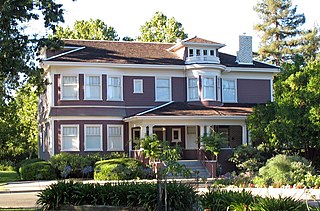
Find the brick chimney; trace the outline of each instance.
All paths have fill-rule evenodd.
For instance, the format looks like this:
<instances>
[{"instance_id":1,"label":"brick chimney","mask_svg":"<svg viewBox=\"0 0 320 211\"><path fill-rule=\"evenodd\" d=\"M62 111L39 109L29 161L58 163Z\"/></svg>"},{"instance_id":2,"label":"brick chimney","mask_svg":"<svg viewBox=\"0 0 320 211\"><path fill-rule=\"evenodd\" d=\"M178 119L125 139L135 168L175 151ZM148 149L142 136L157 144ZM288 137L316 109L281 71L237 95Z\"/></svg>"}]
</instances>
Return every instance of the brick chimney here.
<instances>
[{"instance_id":1,"label":"brick chimney","mask_svg":"<svg viewBox=\"0 0 320 211\"><path fill-rule=\"evenodd\" d=\"M252 47L252 36L242 35L240 35L239 38L239 50L237 53L237 57L236 61L238 64L251 65L253 64Z\"/></svg>"}]
</instances>

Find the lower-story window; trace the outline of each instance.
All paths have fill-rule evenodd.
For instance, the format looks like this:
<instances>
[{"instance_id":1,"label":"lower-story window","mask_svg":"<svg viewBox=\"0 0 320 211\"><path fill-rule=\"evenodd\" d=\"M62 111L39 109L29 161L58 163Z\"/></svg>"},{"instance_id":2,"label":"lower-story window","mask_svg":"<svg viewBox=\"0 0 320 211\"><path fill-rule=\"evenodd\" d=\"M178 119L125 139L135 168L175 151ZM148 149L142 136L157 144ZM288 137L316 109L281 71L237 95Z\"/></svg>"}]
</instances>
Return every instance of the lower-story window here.
<instances>
[{"instance_id":1,"label":"lower-story window","mask_svg":"<svg viewBox=\"0 0 320 211\"><path fill-rule=\"evenodd\" d=\"M123 143L123 126L121 125L108 125L107 128L108 131L107 132L108 136L107 141L107 150L110 151L122 151L124 150Z\"/></svg>"},{"instance_id":2,"label":"lower-story window","mask_svg":"<svg viewBox=\"0 0 320 211\"><path fill-rule=\"evenodd\" d=\"M61 125L61 151L79 151L79 125Z\"/></svg>"},{"instance_id":3,"label":"lower-story window","mask_svg":"<svg viewBox=\"0 0 320 211\"><path fill-rule=\"evenodd\" d=\"M85 125L85 150L88 151L102 151L102 125Z\"/></svg>"}]
</instances>

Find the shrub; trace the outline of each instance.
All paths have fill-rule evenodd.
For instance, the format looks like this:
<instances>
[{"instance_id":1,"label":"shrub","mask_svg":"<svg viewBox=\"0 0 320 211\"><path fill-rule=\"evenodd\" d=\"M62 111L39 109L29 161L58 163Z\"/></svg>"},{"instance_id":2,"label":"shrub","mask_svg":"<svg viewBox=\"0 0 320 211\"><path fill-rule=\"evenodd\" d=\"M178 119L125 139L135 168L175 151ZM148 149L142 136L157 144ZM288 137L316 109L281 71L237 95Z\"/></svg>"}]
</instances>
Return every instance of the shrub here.
<instances>
[{"instance_id":1,"label":"shrub","mask_svg":"<svg viewBox=\"0 0 320 211\"><path fill-rule=\"evenodd\" d=\"M258 149L248 145L241 145L235 149L232 155L229 160L230 161L236 164L237 169L241 172L248 172L246 171L253 173L258 171L260 167L262 167L266 160L266 158L265 157L261 155L260 151Z\"/></svg>"},{"instance_id":2,"label":"shrub","mask_svg":"<svg viewBox=\"0 0 320 211\"><path fill-rule=\"evenodd\" d=\"M45 161L44 160L37 158L33 158L31 159L27 159L23 160L18 163L17 164L15 167L16 172L20 175L20 168L21 166L37 162L41 161Z\"/></svg>"},{"instance_id":3,"label":"shrub","mask_svg":"<svg viewBox=\"0 0 320 211\"><path fill-rule=\"evenodd\" d=\"M130 158L116 158L118 159L113 159L101 161L99 161L95 164L94 173L94 179L99 180L125 180L141 178L145 178L147 173L145 169L144 171L143 165L140 161Z\"/></svg>"},{"instance_id":4,"label":"shrub","mask_svg":"<svg viewBox=\"0 0 320 211\"><path fill-rule=\"evenodd\" d=\"M142 207L148 210L156 210L158 192L156 184L148 183L144 184L130 183L107 183L103 185L97 184L85 184L71 181L69 182L59 181L58 183L52 184L39 193L37 204L42 206L43 209L56 209L63 205L100 205L115 206L138 207ZM167 190L168 207L172 210L191 210L195 205L197 197L196 198L196 193L190 185L177 183L167 183ZM162 199L164 201L164 193Z\"/></svg>"},{"instance_id":5,"label":"shrub","mask_svg":"<svg viewBox=\"0 0 320 211\"><path fill-rule=\"evenodd\" d=\"M25 164L21 166L19 170L20 174L22 180L47 180L56 179L56 175L54 170L49 162L43 161L37 161L39 162L34 162Z\"/></svg>"},{"instance_id":6,"label":"shrub","mask_svg":"<svg viewBox=\"0 0 320 211\"><path fill-rule=\"evenodd\" d=\"M267 161L266 165L259 169L259 173L260 182L266 185L270 185L273 184L277 186L286 185L292 185L297 183L303 180L306 174L313 171L313 169L305 158L297 156L277 155ZM259 179L255 179L258 181Z\"/></svg>"},{"instance_id":7,"label":"shrub","mask_svg":"<svg viewBox=\"0 0 320 211\"><path fill-rule=\"evenodd\" d=\"M257 198L257 200L250 206L250 210L255 211L279 210L294 211L303 211L310 210L306 204L306 203L296 200L290 197L268 198L269 197L265 198Z\"/></svg>"},{"instance_id":8,"label":"shrub","mask_svg":"<svg viewBox=\"0 0 320 211\"><path fill-rule=\"evenodd\" d=\"M13 162L9 160L1 160L0 163L0 171L14 171L15 169L14 165L15 166Z\"/></svg>"}]
</instances>

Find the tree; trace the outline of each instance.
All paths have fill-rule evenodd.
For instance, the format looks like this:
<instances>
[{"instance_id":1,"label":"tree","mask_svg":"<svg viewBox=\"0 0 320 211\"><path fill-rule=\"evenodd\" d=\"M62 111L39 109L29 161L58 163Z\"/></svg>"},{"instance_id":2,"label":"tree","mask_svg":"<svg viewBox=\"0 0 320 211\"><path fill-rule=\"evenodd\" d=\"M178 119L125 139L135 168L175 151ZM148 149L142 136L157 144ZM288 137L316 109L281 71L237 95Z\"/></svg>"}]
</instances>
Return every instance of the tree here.
<instances>
[{"instance_id":1,"label":"tree","mask_svg":"<svg viewBox=\"0 0 320 211\"><path fill-rule=\"evenodd\" d=\"M279 66L283 61L290 59L295 50L295 46L299 45L299 40L303 34L303 31L298 28L305 23L305 18L304 14L297 14L297 6L292 6L292 0L260 0L254 8L254 9L258 14L262 21L254 26L255 30L261 33L261 41L259 49L259 53L263 60L266 60Z\"/></svg>"},{"instance_id":2,"label":"tree","mask_svg":"<svg viewBox=\"0 0 320 211\"><path fill-rule=\"evenodd\" d=\"M113 40L117 41L121 38L119 38L117 33L113 27L109 26L101 20L100 19L96 19L96 20L91 19L87 21L83 20L77 20L74 24L73 28L72 29L68 27L64 28L60 26L57 27L57 31L55 32L54 36L60 39L77 39L98 40Z\"/></svg>"},{"instance_id":3,"label":"tree","mask_svg":"<svg viewBox=\"0 0 320 211\"><path fill-rule=\"evenodd\" d=\"M223 146L223 145L227 143L227 139L224 137L222 133L218 133L211 129L209 134L204 134L201 138L201 145L202 143L206 151L210 152L215 158L218 162L218 155L221 151L221 149Z\"/></svg>"},{"instance_id":4,"label":"tree","mask_svg":"<svg viewBox=\"0 0 320 211\"><path fill-rule=\"evenodd\" d=\"M164 14L160 12L156 12L155 14L150 21L145 23L140 29L141 34L138 38L139 41L146 42L156 42L173 43L177 41L177 39L185 39L187 38L187 34L185 33L181 23L176 21L174 17L168 19Z\"/></svg>"}]
</instances>

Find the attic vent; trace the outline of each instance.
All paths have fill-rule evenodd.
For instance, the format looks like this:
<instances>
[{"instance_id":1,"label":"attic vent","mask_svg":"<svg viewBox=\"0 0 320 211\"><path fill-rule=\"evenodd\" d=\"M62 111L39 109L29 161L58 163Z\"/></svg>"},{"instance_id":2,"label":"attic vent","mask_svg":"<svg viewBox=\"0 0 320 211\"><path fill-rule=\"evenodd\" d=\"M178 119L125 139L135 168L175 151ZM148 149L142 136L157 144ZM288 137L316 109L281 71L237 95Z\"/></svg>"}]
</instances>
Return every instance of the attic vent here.
<instances>
[{"instance_id":1,"label":"attic vent","mask_svg":"<svg viewBox=\"0 0 320 211\"><path fill-rule=\"evenodd\" d=\"M239 50L237 53L237 58L236 62L239 64L251 65L253 64L252 47L252 38L251 36L241 35L239 37Z\"/></svg>"}]
</instances>

